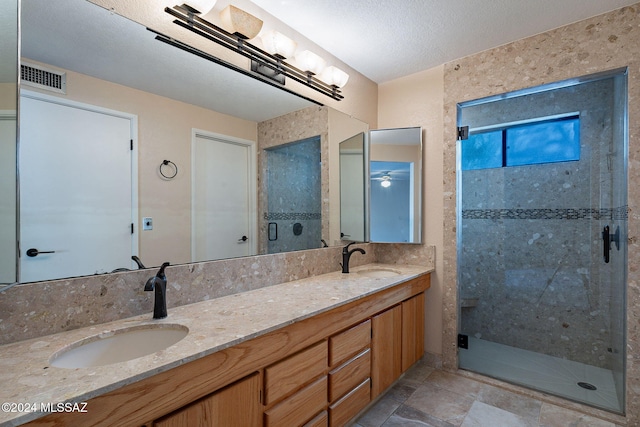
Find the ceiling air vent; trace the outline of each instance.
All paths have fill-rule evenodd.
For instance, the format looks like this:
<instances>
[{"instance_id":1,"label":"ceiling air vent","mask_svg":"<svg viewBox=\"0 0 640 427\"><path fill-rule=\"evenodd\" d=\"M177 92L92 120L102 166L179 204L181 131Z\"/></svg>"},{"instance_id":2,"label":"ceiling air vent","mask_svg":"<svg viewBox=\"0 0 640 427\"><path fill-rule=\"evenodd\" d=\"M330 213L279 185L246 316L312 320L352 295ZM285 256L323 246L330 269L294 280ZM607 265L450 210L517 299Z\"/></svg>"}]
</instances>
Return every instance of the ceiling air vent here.
<instances>
[{"instance_id":1,"label":"ceiling air vent","mask_svg":"<svg viewBox=\"0 0 640 427\"><path fill-rule=\"evenodd\" d=\"M21 66L21 83L25 85L31 86L58 93L66 94L66 73L52 70L36 65L23 63Z\"/></svg>"}]
</instances>

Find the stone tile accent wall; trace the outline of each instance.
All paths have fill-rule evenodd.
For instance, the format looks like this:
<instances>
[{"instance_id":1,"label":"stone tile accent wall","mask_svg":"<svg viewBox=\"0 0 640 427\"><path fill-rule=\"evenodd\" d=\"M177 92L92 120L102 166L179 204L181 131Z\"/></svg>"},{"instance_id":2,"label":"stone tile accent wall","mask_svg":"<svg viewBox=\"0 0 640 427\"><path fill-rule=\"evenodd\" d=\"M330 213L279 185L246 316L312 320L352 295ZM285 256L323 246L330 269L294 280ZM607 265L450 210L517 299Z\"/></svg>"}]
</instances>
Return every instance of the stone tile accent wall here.
<instances>
[{"instance_id":1,"label":"stone tile accent wall","mask_svg":"<svg viewBox=\"0 0 640 427\"><path fill-rule=\"evenodd\" d=\"M639 213L640 200L640 4L618 10L492 49L445 64L444 135L444 236L443 349L443 367L452 370L457 369L457 354L456 347L458 320L456 224L456 130L457 103L628 66L629 120L629 231L627 303L627 425L640 425L640 342L640 269Z\"/></svg>"},{"instance_id":2,"label":"stone tile accent wall","mask_svg":"<svg viewBox=\"0 0 640 427\"><path fill-rule=\"evenodd\" d=\"M329 143L328 139L329 125L329 109L325 107L312 106L286 115L262 122L258 124L258 192L259 196L258 205L259 212L258 231L259 238L258 247L258 253L265 254L269 252L268 231L268 222L266 218L270 215L267 197L268 191L268 184L266 180L268 173L267 149L272 149L279 146L319 136L320 142L321 171L320 176L321 184L321 238L329 243L329 220L330 216L329 193Z\"/></svg>"},{"instance_id":3,"label":"stone tile accent wall","mask_svg":"<svg viewBox=\"0 0 640 427\"><path fill-rule=\"evenodd\" d=\"M269 232L267 237L268 253L273 253L322 247L321 180L320 137L313 137L305 140L272 148L265 151L268 165L267 176L267 192L260 195L267 200L267 211L263 215L268 222ZM277 233L270 229L277 227Z\"/></svg>"}]
</instances>

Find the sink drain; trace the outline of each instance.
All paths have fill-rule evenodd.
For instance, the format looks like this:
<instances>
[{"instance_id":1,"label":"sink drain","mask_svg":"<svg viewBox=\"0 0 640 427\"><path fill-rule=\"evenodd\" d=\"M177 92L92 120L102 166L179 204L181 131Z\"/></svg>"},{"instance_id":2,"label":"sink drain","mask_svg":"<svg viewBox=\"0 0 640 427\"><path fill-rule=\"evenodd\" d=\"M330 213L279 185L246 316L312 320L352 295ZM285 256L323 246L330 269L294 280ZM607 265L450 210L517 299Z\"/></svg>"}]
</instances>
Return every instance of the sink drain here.
<instances>
[{"instance_id":1,"label":"sink drain","mask_svg":"<svg viewBox=\"0 0 640 427\"><path fill-rule=\"evenodd\" d=\"M589 383L583 382L579 382L576 384L582 388L589 390L597 390L597 387Z\"/></svg>"}]
</instances>

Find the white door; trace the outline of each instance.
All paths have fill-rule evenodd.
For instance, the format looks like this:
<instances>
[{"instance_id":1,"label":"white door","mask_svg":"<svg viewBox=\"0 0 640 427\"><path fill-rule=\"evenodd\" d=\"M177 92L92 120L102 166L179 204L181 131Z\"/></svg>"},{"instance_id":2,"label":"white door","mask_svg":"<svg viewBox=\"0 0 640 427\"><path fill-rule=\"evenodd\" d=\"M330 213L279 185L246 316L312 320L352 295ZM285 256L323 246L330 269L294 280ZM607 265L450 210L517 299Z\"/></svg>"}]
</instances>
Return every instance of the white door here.
<instances>
[{"instance_id":1,"label":"white door","mask_svg":"<svg viewBox=\"0 0 640 427\"><path fill-rule=\"evenodd\" d=\"M118 268L131 266L132 244L132 182L131 119L68 105L22 96L20 102L20 133L19 156L20 186L20 282L27 282L108 272Z\"/></svg>"},{"instance_id":2,"label":"white door","mask_svg":"<svg viewBox=\"0 0 640 427\"><path fill-rule=\"evenodd\" d=\"M252 255L256 253L255 174L255 146L252 142L234 140L197 131L194 135L192 146L192 258L194 262Z\"/></svg>"}]
</instances>

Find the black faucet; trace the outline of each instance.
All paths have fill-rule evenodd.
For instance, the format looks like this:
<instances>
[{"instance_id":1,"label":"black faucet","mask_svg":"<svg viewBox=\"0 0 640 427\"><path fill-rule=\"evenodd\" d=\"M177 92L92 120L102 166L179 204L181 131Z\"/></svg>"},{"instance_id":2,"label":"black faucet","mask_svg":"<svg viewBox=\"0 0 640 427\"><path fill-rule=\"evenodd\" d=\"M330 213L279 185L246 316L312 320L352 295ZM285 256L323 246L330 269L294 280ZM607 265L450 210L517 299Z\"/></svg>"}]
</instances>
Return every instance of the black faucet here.
<instances>
[{"instance_id":1,"label":"black faucet","mask_svg":"<svg viewBox=\"0 0 640 427\"><path fill-rule=\"evenodd\" d=\"M367 254L366 253L362 248L355 248L349 251L349 247L355 243L357 242L352 242L343 247L342 252L342 263L340 264L342 267L342 273L349 273L349 261L352 254L357 251L363 254Z\"/></svg>"},{"instance_id":2,"label":"black faucet","mask_svg":"<svg viewBox=\"0 0 640 427\"><path fill-rule=\"evenodd\" d=\"M138 267L138 269L144 269L146 268L143 264L138 256L133 255L131 258L137 265Z\"/></svg>"},{"instance_id":3,"label":"black faucet","mask_svg":"<svg viewBox=\"0 0 640 427\"><path fill-rule=\"evenodd\" d=\"M151 291L155 290L154 307L153 319L158 319L167 318L166 295L166 290L167 280L164 269L171 264L168 262L164 262L160 268L156 276L149 278L146 283L144 289L146 291Z\"/></svg>"}]
</instances>

